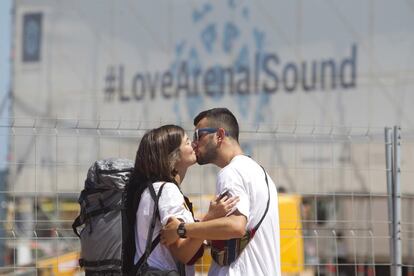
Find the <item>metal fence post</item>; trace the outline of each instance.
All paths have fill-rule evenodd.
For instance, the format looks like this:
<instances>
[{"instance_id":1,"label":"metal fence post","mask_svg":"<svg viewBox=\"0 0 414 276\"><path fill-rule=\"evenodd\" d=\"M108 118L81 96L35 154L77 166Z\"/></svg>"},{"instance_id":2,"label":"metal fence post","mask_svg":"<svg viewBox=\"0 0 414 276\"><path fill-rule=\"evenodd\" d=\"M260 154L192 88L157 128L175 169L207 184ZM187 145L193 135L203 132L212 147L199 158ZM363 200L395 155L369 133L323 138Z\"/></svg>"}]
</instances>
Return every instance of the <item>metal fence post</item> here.
<instances>
[{"instance_id":1,"label":"metal fence post","mask_svg":"<svg viewBox=\"0 0 414 276\"><path fill-rule=\"evenodd\" d=\"M385 140L386 162L387 189L388 197L388 215L389 219L390 247L391 275L394 276L402 276L402 257L401 234L401 206L400 173L401 173L400 164L401 128L395 125L393 130L390 128L385 128Z\"/></svg>"},{"instance_id":2,"label":"metal fence post","mask_svg":"<svg viewBox=\"0 0 414 276\"><path fill-rule=\"evenodd\" d=\"M390 262L392 267L394 264L394 245L393 240L394 236L393 231L394 233L393 224L394 219L393 208L393 184L392 186L393 178L393 152L392 133L392 129L387 127L385 129L385 143L386 163L386 167L387 189L388 213L389 228L390 244ZM393 276L394 276L393 268L391 269Z\"/></svg>"},{"instance_id":3,"label":"metal fence post","mask_svg":"<svg viewBox=\"0 0 414 276\"><path fill-rule=\"evenodd\" d=\"M400 155L401 139L401 128L397 126L394 126L394 133L393 146L394 150L393 159L393 197L394 209L393 207L394 218L393 223L394 247L393 251L394 253L395 263L394 261L395 276L402 276L402 256L401 233L401 199L400 176L401 172L400 163L401 159Z\"/></svg>"}]
</instances>

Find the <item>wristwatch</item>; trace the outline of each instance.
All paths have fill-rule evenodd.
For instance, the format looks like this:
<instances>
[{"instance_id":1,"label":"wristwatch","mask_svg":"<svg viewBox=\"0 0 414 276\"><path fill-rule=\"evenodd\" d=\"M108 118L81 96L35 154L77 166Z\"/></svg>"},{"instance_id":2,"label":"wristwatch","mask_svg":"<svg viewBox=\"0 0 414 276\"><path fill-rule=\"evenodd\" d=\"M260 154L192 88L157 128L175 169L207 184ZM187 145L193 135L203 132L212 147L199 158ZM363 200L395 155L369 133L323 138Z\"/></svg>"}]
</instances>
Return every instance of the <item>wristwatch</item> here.
<instances>
[{"instance_id":1,"label":"wristwatch","mask_svg":"<svg viewBox=\"0 0 414 276\"><path fill-rule=\"evenodd\" d=\"M186 238L186 234L185 223L183 222L181 222L178 227L177 229L177 233L180 238Z\"/></svg>"}]
</instances>

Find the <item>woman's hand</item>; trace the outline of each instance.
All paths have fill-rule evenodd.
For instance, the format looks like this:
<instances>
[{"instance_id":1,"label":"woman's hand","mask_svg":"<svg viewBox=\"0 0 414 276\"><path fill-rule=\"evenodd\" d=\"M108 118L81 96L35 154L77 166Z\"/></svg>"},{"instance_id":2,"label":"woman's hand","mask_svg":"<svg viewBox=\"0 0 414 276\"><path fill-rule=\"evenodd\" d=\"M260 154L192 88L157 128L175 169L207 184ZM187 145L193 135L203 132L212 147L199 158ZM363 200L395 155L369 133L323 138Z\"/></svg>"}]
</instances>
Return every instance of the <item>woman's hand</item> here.
<instances>
[{"instance_id":1,"label":"woman's hand","mask_svg":"<svg viewBox=\"0 0 414 276\"><path fill-rule=\"evenodd\" d=\"M211 220L214 219L226 216L236 205L239 201L239 197L238 196L234 197L231 197L227 195L225 195L221 197L220 196L216 196L214 200L211 201L210 204L208 212L203 219L203 221Z\"/></svg>"}]
</instances>

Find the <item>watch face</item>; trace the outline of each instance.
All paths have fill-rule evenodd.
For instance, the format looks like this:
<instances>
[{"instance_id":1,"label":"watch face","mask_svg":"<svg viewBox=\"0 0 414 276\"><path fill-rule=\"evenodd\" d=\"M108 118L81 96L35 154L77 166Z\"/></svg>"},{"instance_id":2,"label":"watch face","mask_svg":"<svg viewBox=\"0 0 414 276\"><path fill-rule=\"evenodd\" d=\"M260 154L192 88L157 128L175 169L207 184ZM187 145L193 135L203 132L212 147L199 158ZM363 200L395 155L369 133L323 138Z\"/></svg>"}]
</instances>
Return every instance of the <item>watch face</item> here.
<instances>
[{"instance_id":1,"label":"watch face","mask_svg":"<svg viewBox=\"0 0 414 276\"><path fill-rule=\"evenodd\" d=\"M184 226L184 223L180 223L177 229L178 236L179 235L181 238L185 238L186 230Z\"/></svg>"}]
</instances>

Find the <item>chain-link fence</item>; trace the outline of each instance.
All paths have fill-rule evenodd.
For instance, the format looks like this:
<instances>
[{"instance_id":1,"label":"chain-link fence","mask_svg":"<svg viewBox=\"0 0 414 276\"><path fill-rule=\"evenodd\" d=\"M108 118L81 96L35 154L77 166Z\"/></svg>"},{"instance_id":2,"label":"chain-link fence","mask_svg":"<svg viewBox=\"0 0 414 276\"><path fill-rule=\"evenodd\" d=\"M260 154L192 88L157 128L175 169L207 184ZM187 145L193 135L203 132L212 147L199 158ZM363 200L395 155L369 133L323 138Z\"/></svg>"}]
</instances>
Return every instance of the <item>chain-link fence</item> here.
<instances>
[{"instance_id":1,"label":"chain-link fence","mask_svg":"<svg viewBox=\"0 0 414 276\"><path fill-rule=\"evenodd\" d=\"M388 205L387 177L384 132L384 128L372 128L291 124L279 125L242 125L240 139L243 150L264 166L278 187L280 211L282 267L285 274L309 275L389 275L391 262ZM146 130L168 122L110 121L99 121L52 119L15 119L3 121L3 127L9 129L10 155L1 178L1 234L0 241L2 266L0 273L9 274L69 275L82 273L77 264L80 248L78 239L72 232L71 225L79 210L77 199L83 187L88 168L95 160L111 157L119 157L133 159L140 139ZM402 129L401 166L401 215L402 265L404 274L414 270L413 244L413 189L410 183L414 173L414 137L412 132ZM192 197L197 215L205 212L209 201L215 192L215 179L218 169L211 165L202 166L194 165L189 171L183 183L183 191ZM197 272L203 273L207 271L210 260L207 253L201 264L197 265ZM191 138L192 124L183 123Z\"/></svg>"}]
</instances>

